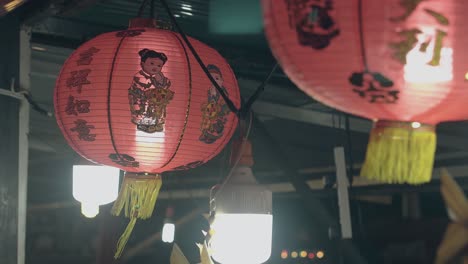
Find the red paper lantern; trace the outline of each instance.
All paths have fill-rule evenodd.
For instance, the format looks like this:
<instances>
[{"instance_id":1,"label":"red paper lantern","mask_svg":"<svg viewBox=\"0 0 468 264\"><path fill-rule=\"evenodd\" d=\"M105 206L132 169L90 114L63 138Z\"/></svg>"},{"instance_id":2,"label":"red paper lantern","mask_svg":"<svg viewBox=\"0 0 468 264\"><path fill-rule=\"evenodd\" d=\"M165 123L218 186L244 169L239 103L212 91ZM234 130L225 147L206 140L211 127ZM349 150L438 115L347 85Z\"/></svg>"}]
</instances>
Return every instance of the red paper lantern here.
<instances>
[{"instance_id":1,"label":"red paper lantern","mask_svg":"<svg viewBox=\"0 0 468 264\"><path fill-rule=\"evenodd\" d=\"M80 46L66 61L56 82L55 95L55 110L59 126L70 146L82 156L96 163L117 167L127 172L121 192L112 212L118 214L125 208L126 215L132 218L133 224L136 218L147 218L151 216L158 191L161 185L161 180L158 174L167 171L193 168L206 162L219 153L230 139L236 127L237 116L230 112L225 102L202 70L180 35L169 30L155 29L153 20L135 19L128 30L102 34ZM217 51L194 39L188 38L214 78L237 107L240 103L240 95L236 79L229 65Z\"/></svg>"},{"instance_id":2,"label":"red paper lantern","mask_svg":"<svg viewBox=\"0 0 468 264\"><path fill-rule=\"evenodd\" d=\"M441 121L460 120L468 118L468 112L463 109L468 99L466 52L468 37L464 31L466 27L468 7L463 0L393 0L371 1L354 0L344 1L322 0L263 0L265 30L271 49L286 73L299 88L312 97L330 106L349 113L370 119L376 122L371 133L366 159L361 172L362 176L387 182L410 183L422 183L430 180L435 150L435 140L434 126Z\"/></svg>"}]
</instances>

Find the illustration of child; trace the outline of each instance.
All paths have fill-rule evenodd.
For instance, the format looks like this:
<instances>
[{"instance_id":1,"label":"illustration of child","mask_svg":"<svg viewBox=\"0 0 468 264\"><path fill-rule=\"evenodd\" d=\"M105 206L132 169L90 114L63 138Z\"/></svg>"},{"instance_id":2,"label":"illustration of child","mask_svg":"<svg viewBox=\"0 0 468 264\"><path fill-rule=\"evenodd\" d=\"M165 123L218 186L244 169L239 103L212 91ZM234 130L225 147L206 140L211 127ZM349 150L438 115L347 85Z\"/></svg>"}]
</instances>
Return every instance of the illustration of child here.
<instances>
[{"instance_id":1,"label":"illustration of child","mask_svg":"<svg viewBox=\"0 0 468 264\"><path fill-rule=\"evenodd\" d=\"M202 104L201 111L202 109L202 121L200 129L202 133L199 138L199 140L207 144L212 144L223 135L224 127L227 121L227 116L229 113L229 109L220 94L216 89L214 85L210 85L212 86L208 89L207 99L208 99L206 103ZM226 89L223 85L224 80L221 72L219 68L213 64L209 64L207 68L211 75L227 96L228 94Z\"/></svg>"},{"instance_id":2,"label":"illustration of child","mask_svg":"<svg viewBox=\"0 0 468 264\"><path fill-rule=\"evenodd\" d=\"M147 49L143 49L139 51L141 70L134 75L132 83L128 91L129 102L132 115L132 122L137 125L137 129L149 133L160 132L164 131L166 115L166 108L174 96L174 91L170 90L171 83L169 79L165 77L161 70L167 61L166 54Z\"/></svg>"}]
</instances>

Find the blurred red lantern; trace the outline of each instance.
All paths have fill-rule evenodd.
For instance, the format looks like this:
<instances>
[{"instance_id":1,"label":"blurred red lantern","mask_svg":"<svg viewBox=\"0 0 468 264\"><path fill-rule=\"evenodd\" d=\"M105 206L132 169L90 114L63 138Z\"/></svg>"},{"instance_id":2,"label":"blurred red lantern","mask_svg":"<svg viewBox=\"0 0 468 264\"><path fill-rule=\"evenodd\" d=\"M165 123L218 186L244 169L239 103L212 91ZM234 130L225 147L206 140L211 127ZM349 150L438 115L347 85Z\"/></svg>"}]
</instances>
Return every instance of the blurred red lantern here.
<instances>
[{"instance_id":1,"label":"blurred red lantern","mask_svg":"<svg viewBox=\"0 0 468 264\"><path fill-rule=\"evenodd\" d=\"M356 0L344 1L322 0L263 0L263 5L266 33L271 49L286 73L298 87L312 97L334 108L375 121L370 137L365 163L361 171L361 176L392 183L421 183L430 181L435 151L436 141L434 126L441 121L460 120L468 118L468 112L464 109L468 96L466 81L468 36L463 32L466 26L468 7L462 0L403 0L368 1Z\"/></svg>"},{"instance_id":2,"label":"blurred red lantern","mask_svg":"<svg viewBox=\"0 0 468 264\"><path fill-rule=\"evenodd\" d=\"M127 172L119 197L114 205L113 213L118 214L125 208L125 215L131 218L130 230L137 218L150 218L161 183L160 172L193 168L206 162L219 153L230 139L236 127L236 115L230 112L222 98L200 67L179 34L168 30L156 29L153 20L143 19L135 19L128 30L102 34L80 46L66 61L57 80L55 91L55 110L59 126L71 147L82 156L96 163L117 167ZM229 65L217 51L194 39L189 39L213 77L237 107L240 103L240 95L236 79ZM122 249L130 232L123 234L127 237L118 243Z\"/></svg>"}]
</instances>

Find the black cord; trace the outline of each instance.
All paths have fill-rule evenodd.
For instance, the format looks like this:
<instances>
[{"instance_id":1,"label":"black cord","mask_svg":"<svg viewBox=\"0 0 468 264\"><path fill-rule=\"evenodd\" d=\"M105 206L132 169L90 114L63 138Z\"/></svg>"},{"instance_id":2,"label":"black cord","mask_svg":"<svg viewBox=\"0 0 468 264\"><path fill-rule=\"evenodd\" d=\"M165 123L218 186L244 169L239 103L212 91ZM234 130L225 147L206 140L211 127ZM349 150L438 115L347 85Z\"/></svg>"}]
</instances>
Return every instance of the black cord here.
<instances>
[{"instance_id":1,"label":"black cord","mask_svg":"<svg viewBox=\"0 0 468 264\"><path fill-rule=\"evenodd\" d=\"M250 110L253 104L258 98L262 92L263 92L266 85L273 75L273 74L276 70L278 66L278 63L276 63L269 73L266 78L259 86L253 95L248 99L247 103L244 104L241 109L241 114L244 118Z\"/></svg>"},{"instance_id":2,"label":"black cord","mask_svg":"<svg viewBox=\"0 0 468 264\"><path fill-rule=\"evenodd\" d=\"M142 17L144 9L144 8L146 5L148 0L143 0L141 5L139 9L137 17Z\"/></svg>"},{"instance_id":3,"label":"black cord","mask_svg":"<svg viewBox=\"0 0 468 264\"><path fill-rule=\"evenodd\" d=\"M24 96L28 102L32 107L32 109L42 114L47 116L52 117L53 115L52 113L44 109L35 102L32 98L29 93L23 93Z\"/></svg>"},{"instance_id":4,"label":"black cord","mask_svg":"<svg viewBox=\"0 0 468 264\"><path fill-rule=\"evenodd\" d=\"M203 62L190 42L182 29L177 22L170 9L166 1L164 0L160 0L162 4L166 10L172 22L178 30L184 41L191 51L193 55L201 67L202 69L215 87L218 92L223 98L230 110L238 116L240 115L240 112L234 104L223 91L211 75Z\"/></svg>"},{"instance_id":5,"label":"black cord","mask_svg":"<svg viewBox=\"0 0 468 264\"><path fill-rule=\"evenodd\" d=\"M260 85L255 92L249 99L246 104L241 104L241 108L238 109L210 74L207 68L194 48L184 32L177 22L168 5L166 0L160 0L160 1L166 10L172 23L177 29L181 36L193 55L204 72L218 92L227 104L228 108L240 118L245 119L248 115L254 102L258 99L259 95L263 92L266 85L279 65L276 63L265 79Z\"/></svg>"}]
</instances>

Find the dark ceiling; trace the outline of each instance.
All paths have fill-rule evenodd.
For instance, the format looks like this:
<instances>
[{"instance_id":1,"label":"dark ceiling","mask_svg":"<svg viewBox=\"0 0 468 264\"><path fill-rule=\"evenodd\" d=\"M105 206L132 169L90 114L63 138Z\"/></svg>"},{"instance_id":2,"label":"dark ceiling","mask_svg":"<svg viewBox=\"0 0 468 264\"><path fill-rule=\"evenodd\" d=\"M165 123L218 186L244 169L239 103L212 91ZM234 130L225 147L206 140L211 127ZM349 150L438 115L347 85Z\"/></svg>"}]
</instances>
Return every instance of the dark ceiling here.
<instances>
[{"instance_id":1,"label":"dark ceiling","mask_svg":"<svg viewBox=\"0 0 468 264\"><path fill-rule=\"evenodd\" d=\"M345 145L348 159L353 161L353 175L357 175L364 157L370 122L356 117L348 117L325 106L308 97L295 87L279 69L254 107L255 118L251 136L255 159L254 172L260 183L270 185L275 191L275 212L278 216L274 226L287 227L275 229L274 254L270 263L279 263L279 251L285 247L324 247L339 255L333 243L322 237L311 239L311 234L328 234L328 227L338 223L336 197L334 189L324 189L323 177L333 182L335 172L332 148ZM80 159L66 144L53 118L31 111L30 155L29 164L28 264L51 263L96 263L96 259L108 259L118 235L126 220L110 218L107 211L94 220L83 219L71 194L71 166ZM35 100L45 108L51 110L55 80L62 64L74 48L101 33L126 28L129 20L137 15L142 1L124 0L38 0L30 1L5 16L20 16L32 29L31 89ZM264 79L275 63L264 36L260 0L169 0L169 5L186 33L216 48L229 62L237 75L243 97L248 97ZM201 238L200 229L206 228L206 222L201 215L208 210L207 191L225 175L229 153L229 148L202 167L187 172L167 173L161 199L153 219L139 224L129 244L130 250L149 238L147 246L123 263L166 263L170 249L157 239L151 240L151 235L161 229L163 209L170 203L177 205L177 217L183 217L194 210L199 210L178 233L178 240L192 263L196 263L197 251L194 241ZM443 205L438 193L438 182L416 187L406 186L372 185L356 180L351 192L353 216L356 223L358 241L371 237L376 241L387 241L393 230L397 230L402 219L402 197L410 193L419 193L423 215L431 215L441 229L429 239L436 239L441 235L445 222ZM463 142L468 129L464 122L439 125L439 138L436 167L449 166L455 177L467 176L468 144ZM381 260L382 255L374 252L388 250L385 244L376 246L360 241L359 246L367 259ZM380 236L369 232L391 218L396 223ZM159 1L155 0L154 15L158 20L169 21ZM151 5L149 0L143 14L150 17ZM390 198L390 202L377 203L382 196ZM362 202L364 195L372 196L371 202ZM301 191L297 188L306 182L310 185ZM461 178L461 183L468 187L468 180ZM346 129L346 117L351 125ZM324 223L328 218L333 220L328 224Z\"/></svg>"}]
</instances>

